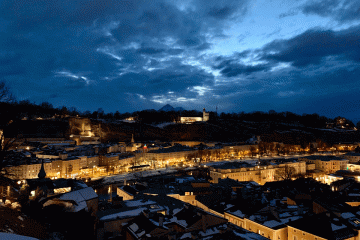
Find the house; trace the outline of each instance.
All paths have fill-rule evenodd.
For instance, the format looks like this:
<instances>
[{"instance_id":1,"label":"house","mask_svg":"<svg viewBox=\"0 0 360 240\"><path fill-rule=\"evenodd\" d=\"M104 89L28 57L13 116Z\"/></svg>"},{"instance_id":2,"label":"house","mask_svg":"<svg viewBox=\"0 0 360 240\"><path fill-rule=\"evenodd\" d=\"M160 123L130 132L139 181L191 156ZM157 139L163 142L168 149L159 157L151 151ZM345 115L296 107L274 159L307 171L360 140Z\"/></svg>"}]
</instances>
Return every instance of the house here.
<instances>
[{"instance_id":1,"label":"house","mask_svg":"<svg viewBox=\"0 0 360 240\"><path fill-rule=\"evenodd\" d=\"M298 220L289 222L287 223L288 227L288 239L298 240L303 239L309 239L320 240L327 239L331 240L344 239L358 239L358 233L350 227L343 221L339 218L331 214L325 213L308 216Z\"/></svg>"},{"instance_id":2,"label":"house","mask_svg":"<svg viewBox=\"0 0 360 240\"><path fill-rule=\"evenodd\" d=\"M97 230L97 239L100 240L110 237L120 236L123 229L124 224L128 222L141 214L145 210L149 211L150 213L166 215L172 214L175 212L179 212L183 205L181 201L165 196L157 196L141 195L143 196L136 195L137 199L133 200L124 201L121 203L121 207L115 206L109 208L105 210L99 211L97 214L98 219Z\"/></svg>"},{"instance_id":3,"label":"house","mask_svg":"<svg viewBox=\"0 0 360 240\"><path fill-rule=\"evenodd\" d=\"M88 188L85 188L73 191L59 195L60 196L53 197L48 200L43 201L43 207L44 207L60 202L67 202L67 203L71 202L72 203L71 208L71 212L78 212L82 210L85 210L89 212L93 215L97 214L98 208L98 196L95 191L90 187L86 187Z\"/></svg>"},{"instance_id":4,"label":"house","mask_svg":"<svg viewBox=\"0 0 360 240\"><path fill-rule=\"evenodd\" d=\"M223 233L227 230L227 220L223 218L207 213L190 205L186 204L181 210L171 215L167 215L163 216L158 214L152 214L148 211L143 211L142 214L127 223L125 230L126 239L140 239L157 238L184 239L188 238L193 239L201 239Z\"/></svg>"}]
</instances>

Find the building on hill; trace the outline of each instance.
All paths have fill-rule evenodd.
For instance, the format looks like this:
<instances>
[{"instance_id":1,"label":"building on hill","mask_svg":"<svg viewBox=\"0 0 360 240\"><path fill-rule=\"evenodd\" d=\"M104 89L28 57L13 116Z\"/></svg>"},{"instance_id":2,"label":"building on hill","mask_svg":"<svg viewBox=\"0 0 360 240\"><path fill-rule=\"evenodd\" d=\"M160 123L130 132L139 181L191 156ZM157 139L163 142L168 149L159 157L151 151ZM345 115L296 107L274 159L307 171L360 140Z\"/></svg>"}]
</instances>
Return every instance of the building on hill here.
<instances>
[{"instance_id":1,"label":"building on hill","mask_svg":"<svg viewBox=\"0 0 360 240\"><path fill-rule=\"evenodd\" d=\"M141 147L142 144L140 143L136 143L134 139L134 135L132 134L131 142L126 145L126 152L132 152L136 151L139 147Z\"/></svg>"},{"instance_id":2,"label":"building on hill","mask_svg":"<svg viewBox=\"0 0 360 240\"><path fill-rule=\"evenodd\" d=\"M203 108L203 116L202 121L207 122L205 121L209 121L209 112L207 112L206 113L205 108Z\"/></svg>"},{"instance_id":3,"label":"building on hill","mask_svg":"<svg viewBox=\"0 0 360 240\"><path fill-rule=\"evenodd\" d=\"M202 117L181 117L180 120L181 123L190 124L196 122L204 122L209 121L210 112L206 112L205 108L203 108Z\"/></svg>"}]
</instances>

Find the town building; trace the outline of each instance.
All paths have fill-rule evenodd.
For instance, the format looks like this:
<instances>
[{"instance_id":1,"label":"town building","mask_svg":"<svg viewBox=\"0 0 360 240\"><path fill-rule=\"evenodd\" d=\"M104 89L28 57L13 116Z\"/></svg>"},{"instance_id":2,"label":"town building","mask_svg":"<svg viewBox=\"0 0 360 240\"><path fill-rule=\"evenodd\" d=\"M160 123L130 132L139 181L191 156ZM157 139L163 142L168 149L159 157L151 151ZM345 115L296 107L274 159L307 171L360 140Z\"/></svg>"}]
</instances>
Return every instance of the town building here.
<instances>
[{"instance_id":1,"label":"town building","mask_svg":"<svg viewBox=\"0 0 360 240\"><path fill-rule=\"evenodd\" d=\"M156 150L152 150L144 153L140 153L140 155L144 157L144 160L151 162L156 162L156 163L161 165L168 164L172 165L185 160L188 155L196 153L196 152L197 151L192 148L179 145L175 145L175 146L167 148L164 148Z\"/></svg>"},{"instance_id":2,"label":"town building","mask_svg":"<svg viewBox=\"0 0 360 240\"><path fill-rule=\"evenodd\" d=\"M218 183L218 180L228 178L233 179L239 181L254 181L262 185L270 181L275 181L277 176L277 170L281 169L290 168L294 168L294 176L298 174L304 175L306 172L306 163L302 161L298 161L297 159L284 159L280 160L276 160L270 161L268 165L259 165L258 161L254 160L254 161L227 163L220 165L215 166L210 168L210 175L213 183Z\"/></svg>"},{"instance_id":3,"label":"town building","mask_svg":"<svg viewBox=\"0 0 360 240\"><path fill-rule=\"evenodd\" d=\"M303 157L299 159L308 163L315 163L315 169L320 170L325 173L327 174L334 173L339 170L345 170L347 169L347 165L350 161L346 159L341 157L331 156L316 155L312 155L310 156Z\"/></svg>"},{"instance_id":4,"label":"town building","mask_svg":"<svg viewBox=\"0 0 360 240\"><path fill-rule=\"evenodd\" d=\"M359 162L360 160L360 153L353 152L350 152L346 153L340 156L343 158L348 159L350 163L352 163Z\"/></svg>"}]
</instances>

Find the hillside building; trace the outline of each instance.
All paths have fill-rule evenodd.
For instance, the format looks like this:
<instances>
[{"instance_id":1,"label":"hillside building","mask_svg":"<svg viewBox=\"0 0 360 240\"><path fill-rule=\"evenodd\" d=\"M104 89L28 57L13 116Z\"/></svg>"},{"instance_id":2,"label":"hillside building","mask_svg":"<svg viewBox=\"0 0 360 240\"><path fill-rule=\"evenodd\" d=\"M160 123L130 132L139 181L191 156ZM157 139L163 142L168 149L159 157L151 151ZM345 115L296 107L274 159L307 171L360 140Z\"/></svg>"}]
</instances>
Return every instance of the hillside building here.
<instances>
[{"instance_id":1,"label":"hillside building","mask_svg":"<svg viewBox=\"0 0 360 240\"><path fill-rule=\"evenodd\" d=\"M205 108L203 108L203 112L202 117L181 117L180 120L181 123L190 124L196 122L204 122L209 121L209 114L211 113L207 112L206 112Z\"/></svg>"}]
</instances>

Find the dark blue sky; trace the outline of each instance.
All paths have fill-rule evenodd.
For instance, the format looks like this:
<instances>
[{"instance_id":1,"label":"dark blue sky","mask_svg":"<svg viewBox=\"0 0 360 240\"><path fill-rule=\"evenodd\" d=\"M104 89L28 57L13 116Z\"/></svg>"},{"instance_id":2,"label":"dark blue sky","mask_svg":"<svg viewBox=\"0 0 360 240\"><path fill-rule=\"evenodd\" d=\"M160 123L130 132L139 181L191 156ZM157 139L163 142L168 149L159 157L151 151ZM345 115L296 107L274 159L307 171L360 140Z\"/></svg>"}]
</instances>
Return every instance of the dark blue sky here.
<instances>
[{"instance_id":1,"label":"dark blue sky","mask_svg":"<svg viewBox=\"0 0 360 240\"><path fill-rule=\"evenodd\" d=\"M0 4L0 79L6 82L18 100L29 100L36 103L47 101L57 107L61 106L74 107L81 111L102 108L107 112L129 112L152 108L157 109L166 104L187 109L202 109L215 110L217 105L220 112L287 111L298 113L316 113L330 117L342 116L360 122L360 68L360 0L283 0L187 0L183 1L167 0L160 1L74 0L2 0Z\"/></svg>"}]
</instances>

